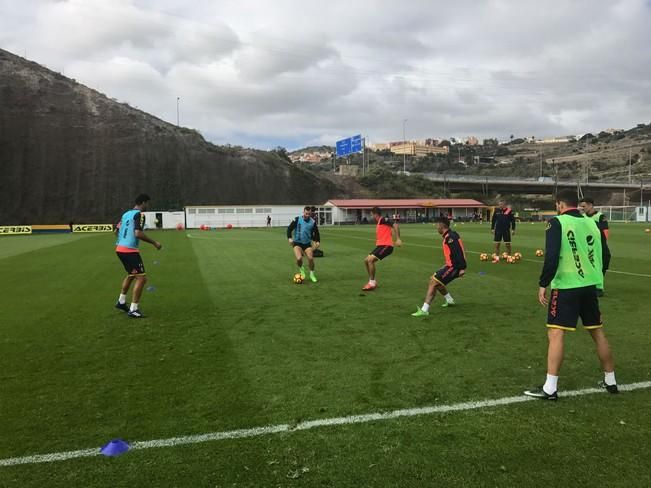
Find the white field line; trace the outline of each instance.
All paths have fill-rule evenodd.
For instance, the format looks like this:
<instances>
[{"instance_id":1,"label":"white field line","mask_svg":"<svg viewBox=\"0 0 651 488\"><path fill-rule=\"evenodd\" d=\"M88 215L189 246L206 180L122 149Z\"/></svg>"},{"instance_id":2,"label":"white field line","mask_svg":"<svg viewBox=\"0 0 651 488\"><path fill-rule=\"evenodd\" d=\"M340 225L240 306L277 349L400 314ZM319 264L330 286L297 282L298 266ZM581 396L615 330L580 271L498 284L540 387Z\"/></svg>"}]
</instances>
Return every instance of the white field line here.
<instances>
[{"instance_id":1,"label":"white field line","mask_svg":"<svg viewBox=\"0 0 651 488\"><path fill-rule=\"evenodd\" d=\"M651 278L651 274L644 274L613 270L609 269L606 273L613 273L626 275L640 277ZM417 247L430 248L434 249L437 247L435 245L431 246L421 244L413 243L408 242L403 245L410 247ZM363 240L368 240L372 244L374 239L370 239L354 236L346 236L346 238L356 239ZM527 259L523 258L522 261L525 261L540 264L542 265L543 261L539 260ZM465 253L476 254L482 254L482 252L466 250ZM493 254L489 252L488 255Z\"/></svg>"},{"instance_id":2,"label":"white field line","mask_svg":"<svg viewBox=\"0 0 651 488\"><path fill-rule=\"evenodd\" d=\"M480 409L536 401L536 399L522 395L517 396L444 405L404 409L391 411L322 419L301 422L297 424L283 424L236 430L145 441L137 441L130 444L131 450L180 446L232 439L251 438L265 435L309 430L321 427L357 424L401 418ZM73 459L100 456L99 448L79 450L10 458L0 459L0 467L63 461ZM597 388L588 388L563 392L561 397L578 397L592 394L605 393L605 389ZM647 381L618 386L621 391L631 391L651 388L651 381Z\"/></svg>"}]
</instances>

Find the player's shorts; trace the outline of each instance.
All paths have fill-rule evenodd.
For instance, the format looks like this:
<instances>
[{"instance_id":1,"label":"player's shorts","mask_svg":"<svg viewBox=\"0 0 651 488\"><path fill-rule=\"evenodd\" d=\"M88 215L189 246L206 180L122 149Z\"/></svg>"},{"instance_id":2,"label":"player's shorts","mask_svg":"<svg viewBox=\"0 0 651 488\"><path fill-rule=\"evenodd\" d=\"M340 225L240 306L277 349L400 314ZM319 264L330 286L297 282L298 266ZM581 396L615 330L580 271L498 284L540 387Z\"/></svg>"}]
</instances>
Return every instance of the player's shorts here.
<instances>
[{"instance_id":1,"label":"player's shorts","mask_svg":"<svg viewBox=\"0 0 651 488\"><path fill-rule=\"evenodd\" d=\"M141 257L140 253L137 252L133 253L129 253L115 252L129 275L141 275L145 274L144 264Z\"/></svg>"},{"instance_id":2,"label":"player's shorts","mask_svg":"<svg viewBox=\"0 0 651 488\"><path fill-rule=\"evenodd\" d=\"M506 243L510 243L511 241L511 233L510 229L503 230L497 229L495 229L494 238L494 242L499 242L503 241Z\"/></svg>"},{"instance_id":3,"label":"player's shorts","mask_svg":"<svg viewBox=\"0 0 651 488\"><path fill-rule=\"evenodd\" d=\"M547 327L575 331L580 316L584 329L596 329L602 327L602 322L597 295L596 286L589 286L580 288L566 289L552 289L548 309Z\"/></svg>"},{"instance_id":4,"label":"player's shorts","mask_svg":"<svg viewBox=\"0 0 651 488\"><path fill-rule=\"evenodd\" d=\"M444 266L438 270L433 276L434 279L445 286L446 286L450 283L455 279L459 277L459 270L448 266Z\"/></svg>"},{"instance_id":5,"label":"player's shorts","mask_svg":"<svg viewBox=\"0 0 651 488\"><path fill-rule=\"evenodd\" d=\"M387 246L389 245L385 246L377 246L370 254L381 260L393 253L393 246Z\"/></svg>"},{"instance_id":6,"label":"player's shorts","mask_svg":"<svg viewBox=\"0 0 651 488\"><path fill-rule=\"evenodd\" d=\"M309 248L311 247L311 243L307 243L307 244L294 241L292 243L293 248L294 247L299 247L304 251Z\"/></svg>"}]
</instances>

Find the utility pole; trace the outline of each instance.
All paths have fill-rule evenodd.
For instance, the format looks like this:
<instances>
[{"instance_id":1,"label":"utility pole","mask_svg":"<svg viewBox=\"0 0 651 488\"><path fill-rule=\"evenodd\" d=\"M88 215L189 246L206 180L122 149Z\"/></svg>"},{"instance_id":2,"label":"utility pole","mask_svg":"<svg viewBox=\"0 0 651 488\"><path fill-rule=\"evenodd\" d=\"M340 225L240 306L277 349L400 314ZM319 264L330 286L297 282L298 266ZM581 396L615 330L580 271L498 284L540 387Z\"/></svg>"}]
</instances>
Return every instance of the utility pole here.
<instances>
[{"instance_id":1,"label":"utility pole","mask_svg":"<svg viewBox=\"0 0 651 488\"><path fill-rule=\"evenodd\" d=\"M366 154L365 149L365 138L362 137L362 171L363 177L366 173L365 158Z\"/></svg>"},{"instance_id":2,"label":"utility pole","mask_svg":"<svg viewBox=\"0 0 651 488\"><path fill-rule=\"evenodd\" d=\"M406 145L406 140L405 129L406 123L408 119L404 119L403 122L403 175L406 174L406 150L407 152Z\"/></svg>"},{"instance_id":3,"label":"utility pole","mask_svg":"<svg viewBox=\"0 0 651 488\"><path fill-rule=\"evenodd\" d=\"M179 111L180 97L177 96L177 127L180 127L180 119L179 115L180 113Z\"/></svg>"}]
</instances>

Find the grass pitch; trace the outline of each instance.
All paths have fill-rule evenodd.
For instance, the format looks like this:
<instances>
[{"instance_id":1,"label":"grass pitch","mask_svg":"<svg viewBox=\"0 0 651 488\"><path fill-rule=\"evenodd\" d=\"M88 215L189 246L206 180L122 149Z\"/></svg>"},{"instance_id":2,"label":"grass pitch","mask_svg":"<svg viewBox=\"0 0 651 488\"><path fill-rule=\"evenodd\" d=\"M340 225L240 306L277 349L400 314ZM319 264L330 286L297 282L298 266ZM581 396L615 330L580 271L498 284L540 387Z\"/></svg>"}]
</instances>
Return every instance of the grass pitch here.
<instances>
[{"instance_id":1,"label":"grass pitch","mask_svg":"<svg viewBox=\"0 0 651 488\"><path fill-rule=\"evenodd\" d=\"M317 260L318 284L293 285L294 263L282 229L161 232L154 237L165 245L160 253L143 243L143 256L154 291L145 292L140 306L149 318L136 321L113 309L123 274L110 235L2 237L0 250L0 458L91 448L118 436L132 442L398 409L514 396L544 380L546 344L545 311L537 302L537 281L542 262L533 251L544 246L543 225L521 224L513 246L529 260L515 265L482 263L476 253L493 251L488 225L457 225L468 253L468 274L449 287L459 306L441 310L438 296L428 317L419 319L409 316L423 300L428 277L442 264L441 240L430 225L402 225L404 246L378 265L378 290L364 295L360 289L366 280L363 259L374 246L374 227L322 228L323 258ZM651 390L643 390L612 396L603 394L491 408L192 445L132 451L118 458L84 458L55 463L0 467L0 486L32 487L177 486L649 486ZM619 383L651 380L649 323L651 277L609 273L601 306L616 361ZM651 276L651 238L638 225L611 225L612 270ZM589 336L580 330L566 338L566 358L559 384L560 391L594 386L601 375Z\"/></svg>"}]
</instances>

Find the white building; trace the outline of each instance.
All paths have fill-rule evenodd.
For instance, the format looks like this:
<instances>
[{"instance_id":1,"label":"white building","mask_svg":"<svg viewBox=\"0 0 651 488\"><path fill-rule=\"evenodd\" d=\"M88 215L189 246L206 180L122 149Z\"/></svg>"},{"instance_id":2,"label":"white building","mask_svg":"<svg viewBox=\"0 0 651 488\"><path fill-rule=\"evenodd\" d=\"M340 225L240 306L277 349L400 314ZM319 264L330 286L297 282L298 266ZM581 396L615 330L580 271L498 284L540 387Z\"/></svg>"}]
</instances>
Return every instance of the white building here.
<instances>
[{"instance_id":1,"label":"white building","mask_svg":"<svg viewBox=\"0 0 651 488\"><path fill-rule=\"evenodd\" d=\"M162 229L176 229L179 224L185 226L185 213L182 211L148 211L144 212L145 217L145 230L157 228Z\"/></svg>"},{"instance_id":2,"label":"white building","mask_svg":"<svg viewBox=\"0 0 651 488\"><path fill-rule=\"evenodd\" d=\"M229 225L236 227L265 227L267 223L267 217L271 217L271 227L286 226L296 217L303 214L304 205L217 205L213 206L189 206L185 208L186 228L199 228L203 225L213 228L223 228ZM332 225L332 209L321 206L316 206L319 219L319 225Z\"/></svg>"},{"instance_id":3,"label":"white building","mask_svg":"<svg viewBox=\"0 0 651 488\"><path fill-rule=\"evenodd\" d=\"M486 206L481 202L471 199L354 199L350 200L330 200L316 208L316 215L320 226L372 222L371 209L376 206L392 218L397 217L403 222L418 222L431 219L440 215L451 216L456 219L465 219L470 220L476 215L481 215ZM302 215L304 205L215 205L213 206L187 206L184 213L185 226L190 229L205 226L212 228L224 228L230 226L238 228L247 227L266 227L267 217L271 217L271 227L285 227L297 216Z\"/></svg>"}]
</instances>

